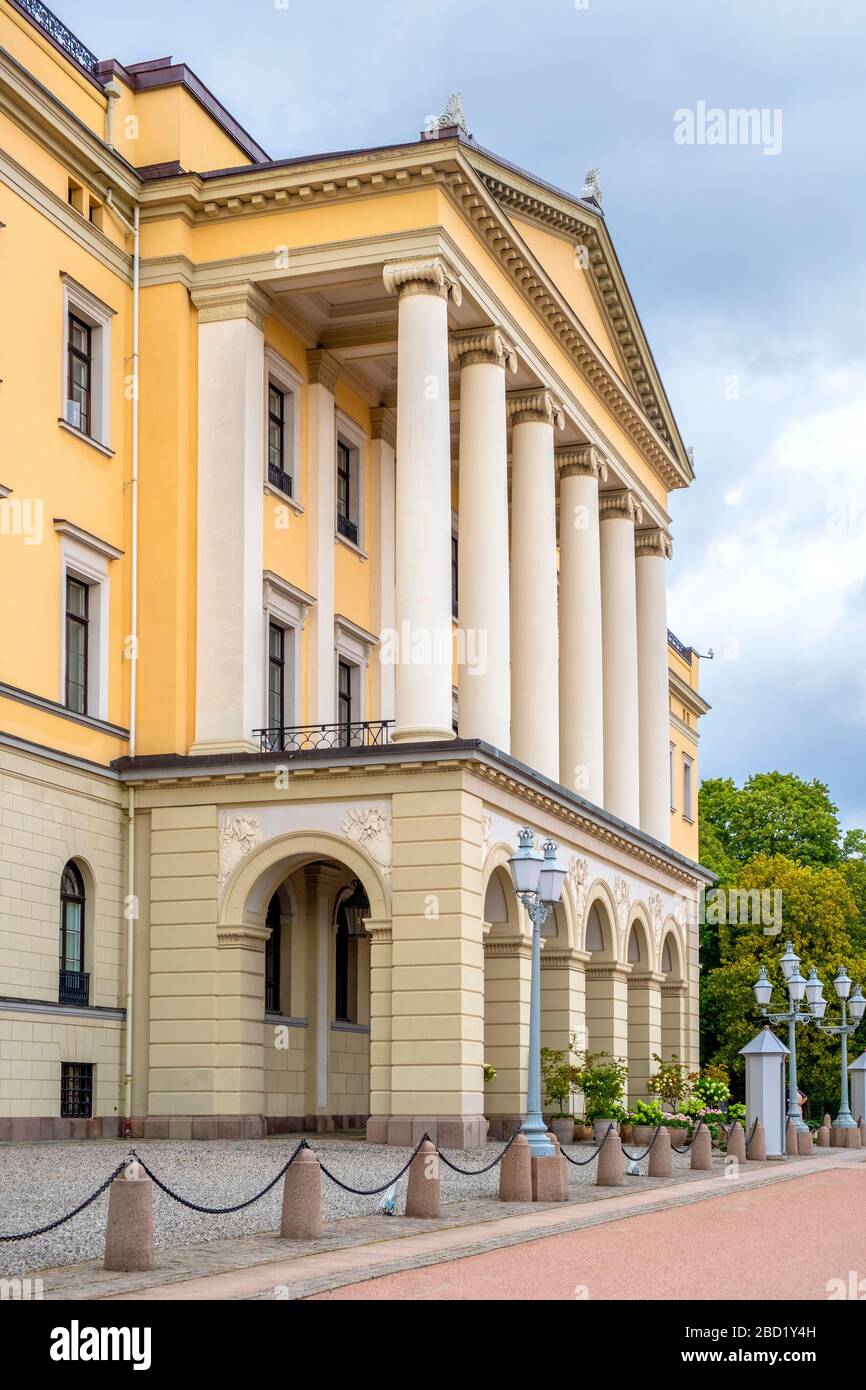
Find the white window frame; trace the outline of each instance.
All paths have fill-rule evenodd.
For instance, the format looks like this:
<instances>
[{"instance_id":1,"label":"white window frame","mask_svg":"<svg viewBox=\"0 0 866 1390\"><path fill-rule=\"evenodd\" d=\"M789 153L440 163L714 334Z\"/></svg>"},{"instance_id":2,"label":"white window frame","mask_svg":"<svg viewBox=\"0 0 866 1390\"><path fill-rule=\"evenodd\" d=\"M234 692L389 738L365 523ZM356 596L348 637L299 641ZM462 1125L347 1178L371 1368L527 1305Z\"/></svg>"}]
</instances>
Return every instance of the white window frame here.
<instances>
[{"instance_id":1,"label":"white window frame","mask_svg":"<svg viewBox=\"0 0 866 1390\"><path fill-rule=\"evenodd\" d=\"M263 414L263 475L265 491L300 512L304 510L300 500L302 494L301 459L301 389L304 379L285 359L270 346L266 346L264 351L265 359ZM291 468L284 470L292 477L293 491L291 497L270 482L268 472L268 421L269 409L268 392L271 384L292 400L292 417L291 430L284 433L284 448L288 440L291 450Z\"/></svg>"},{"instance_id":2,"label":"white window frame","mask_svg":"<svg viewBox=\"0 0 866 1390\"><path fill-rule=\"evenodd\" d=\"M335 410L334 497L334 530L336 540L366 558L366 518L365 514L366 466L367 449L369 437L360 425L342 411ZM355 466L353 470L353 499L358 529L357 545L337 531L336 494L337 445L339 441L348 446L355 456Z\"/></svg>"},{"instance_id":3,"label":"white window frame","mask_svg":"<svg viewBox=\"0 0 866 1390\"><path fill-rule=\"evenodd\" d=\"M111 321L116 312L65 272L60 272L63 291L63 302L60 425L80 438L110 452L111 358ZM68 381L69 313L73 313L91 328L91 432L88 434L69 422L67 417L69 404Z\"/></svg>"},{"instance_id":4,"label":"white window frame","mask_svg":"<svg viewBox=\"0 0 866 1390\"><path fill-rule=\"evenodd\" d=\"M341 660L351 665L357 673L357 716L353 718L353 722L360 723L367 719L367 672L371 654L378 644L375 636L341 615L335 615L335 633L334 682L334 709L339 713L339 665ZM356 703L353 688L353 705Z\"/></svg>"},{"instance_id":5,"label":"white window frame","mask_svg":"<svg viewBox=\"0 0 866 1390\"><path fill-rule=\"evenodd\" d=\"M68 576L88 586L88 670L87 711L82 716L71 710L79 718L107 721L109 705L109 652L110 604L109 561L120 557L121 552L65 521L55 520L55 529L61 536L60 591L60 670L59 703L66 709L66 593Z\"/></svg>"},{"instance_id":6,"label":"white window frame","mask_svg":"<svg viewBox=\"0 0 866 1390\"><path fill-rule=\"evenodd\" d=\"M683 805L682 816L689 823L694 823L694 799L695 795L694 778L694 759L684 752L682 756Z\"/></svg>"},{"instance_id":7,"label":"white window frame","mask_svg":"<svg viewBox=\"0 0 866 1390\"><path fill-rule=\"evenodd\" d=\"M262 727L268 727L269 630L271 623L281 627L287 635L284 648L284 663L289 673L284 698L285 728L298 725L301 707L301 636L307 615L316 602L314 598L271 571L265 571L263 578L263 660L264 664L263 687Z\"/></svg>"}]
</instances>

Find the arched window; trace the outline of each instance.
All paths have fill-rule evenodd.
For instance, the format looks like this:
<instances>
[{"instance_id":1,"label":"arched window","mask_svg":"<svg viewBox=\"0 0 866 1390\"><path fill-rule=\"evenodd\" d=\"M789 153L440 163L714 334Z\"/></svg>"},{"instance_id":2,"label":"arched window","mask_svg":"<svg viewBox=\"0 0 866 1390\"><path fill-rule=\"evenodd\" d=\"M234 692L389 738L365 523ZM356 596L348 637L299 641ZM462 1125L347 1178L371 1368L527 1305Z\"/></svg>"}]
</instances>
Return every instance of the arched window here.
<instances>
[{"instance_id":1,"label":"arched window","mask_svg":"<svg viewBox=\"0 0 866 1390\"><path fill-rule=\"evenodd\" d=\"M266 926L271 930L265 946L265 1011L271 1013L280 1013L281 938L282 916L279 894L275 893L270 900L266 917Z\"/></svg>"},{"instance_id":2,"label":"arched window","mask_svg":"<svg viewBox=\"0 0 866 1390\"><path fill-rule=\"evenodd\" d=\"M83 879L79 868L70 860L64 868L61 881L60 961L59 1002L63 1004L87 1005L89 1001L89 976L84 971L85 892Z\"/></svg>"},{"instance_id":3,"label":"arched window","mask_svg":"<svg viewBox=\"0 0 866 1390\"><path fill-rule=\"evenodd\" d=\"M364 920L369 914L369 902L360 881L356 879L351 894L338 905L336 919L335 964L335 1022L357 1022L358 966L358 939L365 936Z\"/></svg>"}]
</instances>

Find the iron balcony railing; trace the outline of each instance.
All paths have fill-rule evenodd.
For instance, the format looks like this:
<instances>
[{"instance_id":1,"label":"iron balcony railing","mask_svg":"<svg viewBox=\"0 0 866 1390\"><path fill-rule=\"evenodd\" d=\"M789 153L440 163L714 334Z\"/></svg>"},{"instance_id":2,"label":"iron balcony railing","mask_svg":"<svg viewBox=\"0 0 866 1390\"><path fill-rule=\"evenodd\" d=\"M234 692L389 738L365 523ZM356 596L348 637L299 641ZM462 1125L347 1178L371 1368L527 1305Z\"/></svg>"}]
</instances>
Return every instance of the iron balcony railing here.
<instances>
[{"instance_id":1,"label":"iron balcony railing","mask_svg":"<svg viewBox=\"0 0 866 1390\"><path fill-rule=\"evenodd\" d=\"M337 514L337 527L338 533L350 541L352 544L357 545L358 541L358 527L356 523L343 515Z\"/></svg>"},{"instance_id":2,"label":"iron balcony railing","mask_svg":"<svg viewBox=\"0 0 866 1390\"><path fill-rule=\"evenodd\" d=\"M668 642L676 652L688 661L691 659L691 648L685 646L669 628L667 634L667 638Z\"/></svg>"},{"instance_id":3,"label":"iron balcony railing","mask_svg":"<svg viewBox=\"0 0 866 1390\"><path fill-rule=\"evenodd\" d=\"M393 720L378 720L302 726L272 727L254 730L254 736L259 738L261 752L275 752L294 753L318 749L331 749L384 746L390 743Z\"/></svg>"},{"instance_id":4,"label":"iron balcony railing","mask_svg":"<svg viewBox=\"0 0 866 1390\"><path fill-rule=\"evenodd\" d=\"M269 462L268 467L268 478L271 485L277 488L288 497L293 497L293 484L292 477L284 470L278 466Z\"/></svg>"},{"instance_id":5,"label":"iron balcony railing","mask_svg":"<svg viewBox=\"0 0 866 1390\"><path fill-rule=\"evenodd\" d=\"M58 997L60 1005L82 1006L86 1007L89 1003L89 973L61 968L59 974L59 992Z\"/></svg>"}]
</instances>

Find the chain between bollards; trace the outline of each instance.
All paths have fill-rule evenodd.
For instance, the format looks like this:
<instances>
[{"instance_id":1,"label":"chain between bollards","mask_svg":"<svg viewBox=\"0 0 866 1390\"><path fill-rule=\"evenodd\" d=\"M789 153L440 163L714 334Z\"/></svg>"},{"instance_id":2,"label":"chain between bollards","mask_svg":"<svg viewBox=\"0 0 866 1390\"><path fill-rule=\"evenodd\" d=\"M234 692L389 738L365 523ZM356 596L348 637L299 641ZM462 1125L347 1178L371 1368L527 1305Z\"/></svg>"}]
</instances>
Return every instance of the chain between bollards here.
<instances>
[{"instance_id":1,"label":"chain between bollards","mask_svg":"<svg viewBox=\"0 0 866 1390\"><path fill-rule=\"evenodd\" d=\"M28 1239L45 1234L57 1228L73 1218L93 1203L110 1185L128 1165L130 1159L125 1159L93 1193L70 1212L39 1228L27 1232L11 1234L0 1234L0 1242L14 1242Z\"/></svg>"},{"instance_id":2,"label":"chain between bollards","mask_svg":"<svg viewBox=\"0 0 866 1390\"><path fill-rule=\"evenodd\" d=\"M522 1130L516 1129L501 1151L491 1163L479 1169L465 1169L460 1167L447 1158L441 1149L437 1147L436 1151L441 1160L447 1167L460 1174L468 1176L482 1175L490 1171L500 1163Z\"/></svg>"},{"instance_id":3,"label":"chain between bollards","mask_svg":"<svg viewBox=\"0 0 866 1390\"><path fill-rule=\"evenodd\" d=\"M353 1195L369 1196L378 1195L386 1191L407 1172L424 1143L429 1141L429 1135L425 1133L419 1141L409 1159L396 1175L380 1186L372 1189L356 1189L345 1183L334 1175L320 1162L320 1166L322 1173L343 1190Z\"/></svg>"},{"instance_id":4,"label":"chain between bollards","mask_svg":"<svg viewBox=\"0 0 866 1390\"><path fill-rule=\"evenodd\" d=\"M306 1140L300 1140L291 1156L270 1182L259 1192L252 1197L235 1205L219 1208L207 1207L190 1201L174 1191L159 1179L142 1158L133 1150L131 1155L160 1190L184 1207L203 1214L214 1215L223 1215L232 1214L252 1205L268 1193L285 1174L302 1150L308 1147Z\"/></svg>"},{"instance_id":5,"label":"chain between bollards","mask_svg":"<svg viewBox=\"0 0 866 1390\"><path fill-rule=\"evenodd\" d=\"M657 1127L650 1143L643 1153L636 1155L630 1154L623 1146L623 1153L625 1157L634 1162L641 1161L649 1155L657 1139L662 1128L661 1122Z\"/></svg>"},{"instance_id":6,"label":"chain between bollards","mask_svg":"<svg viewBox=\"0 0 866 1390\"><path fill-rule=\"evenodd\" d=\"M611 1123L601 1140L597 1144L596 1148L588 1158L581 1160L573 1159L565 1152L564 1148L560 1145L560 1154L573 1166L585 1166L595 1160L598 1156L605 1141L615 1126Z\"/></svg>"},{"instance_id":7,"label":"chain between bollards","mask_svg":"<svg viewBox=\"0 0 866 1390\"><path fill-rule=\"evenodd\" d=\"M672 1145L672 1151L678 1154L683 1155L689 1152L690 1148L690 1145L683 1146L682 1148ZM691 1143L693 1143L695 1137L705 1123L705 1122L702 1116L691 1137Z\"/></svg>"}]
</instances>

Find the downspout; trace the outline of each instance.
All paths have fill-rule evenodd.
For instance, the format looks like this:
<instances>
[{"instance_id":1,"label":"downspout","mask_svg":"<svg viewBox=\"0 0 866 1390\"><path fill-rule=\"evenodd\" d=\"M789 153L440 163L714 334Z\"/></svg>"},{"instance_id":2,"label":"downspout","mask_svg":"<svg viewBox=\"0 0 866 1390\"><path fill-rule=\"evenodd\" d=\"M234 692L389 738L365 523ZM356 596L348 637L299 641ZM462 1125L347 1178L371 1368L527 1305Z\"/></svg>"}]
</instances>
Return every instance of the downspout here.
<instances>
[{"instance_id":1,"label":"downspout","mask_svg":"<svg viewBox=\"0 0 866 1390\"><path fill-rule=\"evenodd\" d=\"M134 758L136 749L138 639L138 482L139 460L139 349L140 255L140 211L136 204L132 224L116 209L110 188L105 202L133 238L132 416L131 465L130 485L131 489L131 609L128 649L130 664L129 729L129 757ZM131 1127L133 1065L134 923L138 915L135 894L135 797L133 785L128 785L127 864L127 891L124 906L126 926L126 1002L123 1134L128 1137Z\"/></svg>"}]
</instances>

